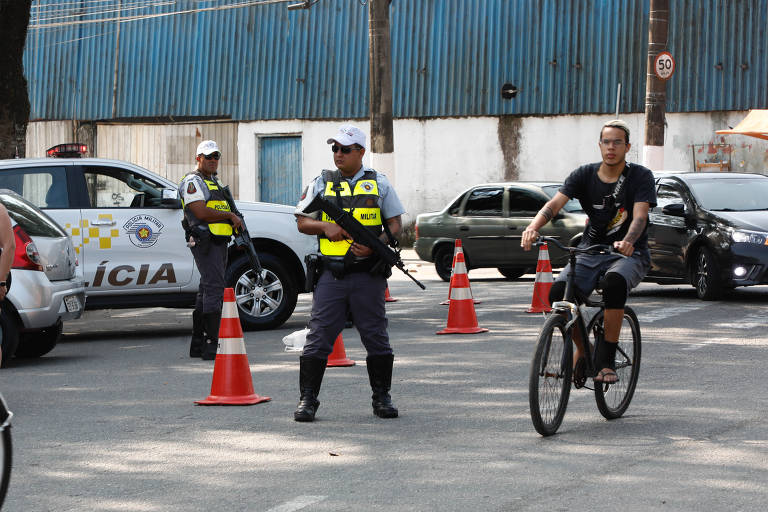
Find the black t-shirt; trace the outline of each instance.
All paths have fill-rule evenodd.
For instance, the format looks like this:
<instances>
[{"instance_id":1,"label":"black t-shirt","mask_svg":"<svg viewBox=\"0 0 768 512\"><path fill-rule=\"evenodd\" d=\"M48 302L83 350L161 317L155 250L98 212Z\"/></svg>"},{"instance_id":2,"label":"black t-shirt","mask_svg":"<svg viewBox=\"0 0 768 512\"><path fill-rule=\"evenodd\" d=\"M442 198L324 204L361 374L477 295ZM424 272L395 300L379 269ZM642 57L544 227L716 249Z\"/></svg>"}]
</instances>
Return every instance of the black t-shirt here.
<instances>
[{"instance_id":1,"label":"black t-shirt","mask_svg":"<svg viewBox=\"0 0 768 512\"><path fill-rule=\"evenodd\" d=\"M613 194L618 182L605 184L598 176L598 171L601 164L599 162L581 166L573 171L566 179L559 191L572 199L578 199L589 220L582 239L582 245L601 244L609 244L623 239L633 219L633 210L635 202L648 202L651 208L656 206L655 184L652 172L641 165L626 163L624 182L614 205ZM647 249L647 226L643 233L634 244L635 249Z\"/></svg>"}]
</instances>

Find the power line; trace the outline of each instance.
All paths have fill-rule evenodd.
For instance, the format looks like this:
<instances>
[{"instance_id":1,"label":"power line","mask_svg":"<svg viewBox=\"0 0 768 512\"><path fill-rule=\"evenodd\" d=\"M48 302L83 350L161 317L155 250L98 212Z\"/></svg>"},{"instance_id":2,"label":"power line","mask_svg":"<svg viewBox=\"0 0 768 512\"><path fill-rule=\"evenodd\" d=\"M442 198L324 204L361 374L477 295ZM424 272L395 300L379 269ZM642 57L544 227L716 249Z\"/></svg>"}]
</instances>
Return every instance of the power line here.
<instances>
[{"instance_id":1,"label":"power line","mask_svg":"<svg viewBox=\"0 0 768 512\"><path fill-rule=\"evenodd\" d=\"M220 11L243 8L262 5L285 3L296 0L251 0L232 4L184 10L162 13L136 15L124 17L120 15L113 17L87 20L65 21L50 23L38 23L30 24L28 28L32 30L40 30L59 27L89 24L117 22L124 23L164 17L195 13ZM87 16L92 15L89 13L84 13L73 16ZM102 12L114 12L118 9L113 10L106 10ZM119 9L120 12L125 9Z\"/></svg>"}]
</instances>

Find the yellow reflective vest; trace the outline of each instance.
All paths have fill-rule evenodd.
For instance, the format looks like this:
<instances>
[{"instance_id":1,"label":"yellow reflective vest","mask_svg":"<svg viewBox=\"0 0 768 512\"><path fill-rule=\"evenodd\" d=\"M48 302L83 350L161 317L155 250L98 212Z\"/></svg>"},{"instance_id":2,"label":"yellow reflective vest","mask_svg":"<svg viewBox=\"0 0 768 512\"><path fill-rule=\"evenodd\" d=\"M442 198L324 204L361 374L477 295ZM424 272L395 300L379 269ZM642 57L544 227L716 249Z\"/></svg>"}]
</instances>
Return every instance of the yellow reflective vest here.
<instances>
[{"instance_id":1,"label":"yellow reflective vest","mask_svg":"<svg viewBox=\"0 0 768 512\"><path fill-rule=\"evenodd\" d=\"M216 181L207 179L202 173L194 172L202 178L210 193L210 196L206 203L206 207L215 209L221 211L231 211L228 203L225 198ZM218 222L206 223L198 220L199 225L206 225L213 235L228 238L232 236L233 232L232 225L228 222ZM182 207L185 207L184 203L182 198Z\"/></svg>"},{"instance_id":2,"label":"yellow reflective vest","mask_svg":"<svg viewBox=\"0 0 768 512\"><path fill-rule=\"evenodd\" d=\"M361 179L356 182L352 191L348 181L340 179L339 184L341 189L338 194L330 177L324 171L325 187L323 194L326 199L338 205L339 199L341 200L341 207L377 236L382 232L382 223L381 212L378 204L379 194L375 171L366 171ZM334 242L328 239L323 235L319 235L319 244L320 252L326 256L344 256L350 248L351 243L345 240ZM323 211L321 220L334 223L336 222Z\"/></svg>"}]
</instances>

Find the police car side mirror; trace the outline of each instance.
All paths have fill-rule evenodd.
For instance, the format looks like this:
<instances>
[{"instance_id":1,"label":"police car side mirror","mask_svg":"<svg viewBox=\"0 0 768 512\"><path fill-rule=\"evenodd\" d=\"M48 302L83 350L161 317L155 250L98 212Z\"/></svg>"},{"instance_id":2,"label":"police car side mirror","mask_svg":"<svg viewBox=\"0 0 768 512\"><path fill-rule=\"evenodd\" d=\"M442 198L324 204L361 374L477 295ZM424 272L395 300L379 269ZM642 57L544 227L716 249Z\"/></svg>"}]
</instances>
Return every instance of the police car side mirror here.
<instances>
[{"instance_id":1,"label":"police car side mirror","mask_svg":"<svg viewBox=\"0 0 768 512\"><path fill-rule=\"evenodd\" d=\"M181 209L181 201L179 197L178 190L174 189L162 189L162 206L173 209Z\"/></svg>"}]
</instances>

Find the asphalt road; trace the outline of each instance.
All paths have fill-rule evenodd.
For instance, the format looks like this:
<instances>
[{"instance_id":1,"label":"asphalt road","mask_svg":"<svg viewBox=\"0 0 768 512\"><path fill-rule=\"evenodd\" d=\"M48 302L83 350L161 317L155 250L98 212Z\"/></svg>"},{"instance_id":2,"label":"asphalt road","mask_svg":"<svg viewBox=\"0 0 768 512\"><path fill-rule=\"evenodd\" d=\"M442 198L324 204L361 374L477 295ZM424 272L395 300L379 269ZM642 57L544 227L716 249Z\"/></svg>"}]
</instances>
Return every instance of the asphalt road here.
<instances>
[{"instance_id":1,"label":"asphalt road","mask_svg":"<svg viewBox=\"0 0 768 512\"><path fill-rule=\"evenodd\" d=\"M545 439L534 432L528 412L528 369L542 315L524 313L531 301L533 275L511 283L492 270L470 271L478 324L491 330L484 334L436 336L446 323L448 307L439 305L447 296L447 287L428 264L420 265L409 253L408 265L428 287L424 292L398 274L390 282L390 294L399 301L387 304L396 359L392 396L402 416L387 421L372 416L363 347L354 328L342 332L347 355L359 363L353 367L327 369L316 423L302 424L291 419L297 400L298 354L283 351L282 336L304 327L308 319L309 297L302 298L295 314L282 329L244 334L256 394L273 397L270 402L247 407L200 407L192 403L209 395L213 363L186 358L191 318L190 310L148 309L88 311L83 319L65 325L65 338L50 354L38 360L20 360L0 373L1 389L13 411L14 469L5 511L176 511L209 510L285 512L383 510L426 511L691 510L764 510L767 500L768 440L765 360L768 286L739 290L718 302L700 302L690 288L642 284L629 300L641 319L643 352L640 380L633 402L623 418L608 422L597 411L591 390L574 391L560 433Z\"/></svg>"}]
</instances>

